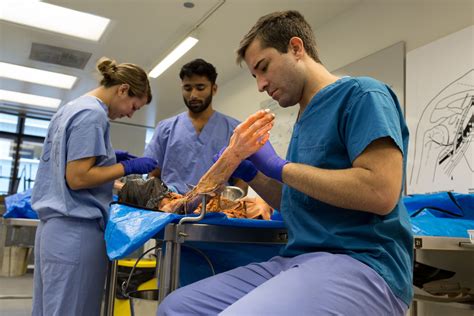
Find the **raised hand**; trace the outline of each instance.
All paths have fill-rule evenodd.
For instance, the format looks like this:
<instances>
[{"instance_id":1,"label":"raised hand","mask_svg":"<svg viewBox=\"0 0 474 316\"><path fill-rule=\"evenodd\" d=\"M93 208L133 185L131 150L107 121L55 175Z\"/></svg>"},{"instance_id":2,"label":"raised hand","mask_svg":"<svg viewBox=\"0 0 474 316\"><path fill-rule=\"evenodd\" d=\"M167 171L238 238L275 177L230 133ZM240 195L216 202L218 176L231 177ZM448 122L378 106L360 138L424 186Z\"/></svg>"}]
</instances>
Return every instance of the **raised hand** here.
<instances>
[{"instance_id":1,"label":"raised hand","mask_svg":"<svg viewBox=\"0 0 474 316\"><path fill-rule=\"evenodd\" d=\"M257 151L258 151L269 138L269 132L273 126L275 115L267 110L261 110L250 116L243 122L236 127L233 134L230 139L228 149L232 155L242 160L243 160Z\"/></svg>"}]
</instances>

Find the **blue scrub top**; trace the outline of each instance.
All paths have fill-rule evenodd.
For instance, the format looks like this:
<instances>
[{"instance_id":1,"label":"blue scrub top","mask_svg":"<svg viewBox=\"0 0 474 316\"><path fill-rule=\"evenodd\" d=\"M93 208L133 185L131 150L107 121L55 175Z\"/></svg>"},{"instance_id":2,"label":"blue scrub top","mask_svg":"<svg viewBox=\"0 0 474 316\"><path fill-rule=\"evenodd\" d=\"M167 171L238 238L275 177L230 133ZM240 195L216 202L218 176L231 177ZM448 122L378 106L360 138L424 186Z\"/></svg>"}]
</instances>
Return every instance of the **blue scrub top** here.
<instances>
[{"instance_id":1,"label":"blue scrub top","mask_svg":"<svg viewBox=\"0 0 474 316\"><path fill-rule=\"evenodd\" d=\"M108 166L116 163L115 155L110 141L109 130L108 108L98 99L92 96L81 96L60 108L53 117L50 123L47 136L45 140L31 200L33 209L37 212L40 219L45 220L54 217L67 216L88 219L100 219L100 222L105 223L108 217L108 207L112 199L113 181L89 189L71 190L66 183L66 166L67 162L90 157L96 157L96 166Z\"/></svg>"},{"instance_id":2,"label":"blue scrub top","mask_svg":"<svg viewBox=\"0 0 474 316\"><path fill-rule=\"evenodd\" d=\"M220 151L222 147L227 146L234 129L240 123L237 120L218 112L214 112L200 133L197 133L186 111L178 115L162 121L157 126L153 136L149 144L145 149L144 156L153 158L158 161L158 166L161 170L161 178L164 183L177 189L179 193L183 194L191 190L186 184L196 185L201 178L213 164L213 156Z\"/></svg>"},{"instance_id":3,"label":"blue scrub top","mask_svg":"<svg viewBox=\"0 0 474 316\"><path fill-rule=\"evenodd\" d=\"M395 295L409 305L412 295L412 285L413 239L408 215L401 199L390 214L382 216L371 213L340 208L324 203L284 185L281 207L281 213L289 229L289 240L282 254L286 256L294 256L308 252L321 251L346 254L370 266L385 279ZM405 169L409 133L396 97L389 87L371 78L355 78L345 77L319 91L313 98L295 125L287 154L287 160L326 169L341 169L350 168L353 162L372 141L383 137L390 137L403 154Z\"/></svg>"}]
</instances>

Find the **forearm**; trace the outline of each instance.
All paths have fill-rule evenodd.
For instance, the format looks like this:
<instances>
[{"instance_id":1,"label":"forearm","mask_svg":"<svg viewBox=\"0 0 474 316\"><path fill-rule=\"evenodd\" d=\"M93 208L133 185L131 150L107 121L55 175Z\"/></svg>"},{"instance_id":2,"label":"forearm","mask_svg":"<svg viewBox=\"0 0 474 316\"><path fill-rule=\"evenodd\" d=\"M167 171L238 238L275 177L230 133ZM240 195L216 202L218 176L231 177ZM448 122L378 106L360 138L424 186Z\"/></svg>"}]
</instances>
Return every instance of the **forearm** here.
<instances>
[{"instance_id":1,"label":"forearm","mask_svg":"<svg viewBox=\"0 0 474 316\"><path fill-rule=\"evenodd\" d=\"M224 184L231 176L240 163L242 161L228 150L225 150L221 156L201 178L199 182L196 186L193 193L201 193L215 190L218 187Z\"/></svg>"},{"instance_id":2,"label":"forearm","mask_svg":"<svg viewBox=\"0 0 474 316\"><path fill-rule=\"evenodd\" d=\"M249 184L256 193L268 204L274 208L280 210L280 206L282 191L282 184L274 179L270 178L259 172L252 181L249 182Z\"/></svg>"},{"instance_id":3,"label":"forearm","mask_svg":"<svg viewBox=\"0 0 474 316\"><path fill-rule=\"evenodd\" d=\"M124 169L122 164L118 163L110 166L94 166L86 171L79 174L77 173L73 176L65 176L69 187L74 190L85 189L93 188L106 183L117 179L124 176Z\"/></svg>"},{"instance_id":4,"label":"forearm","mask_svg":"<svg viewBox=\"0 0 474 316\"><path fill-rule=\"evenodd\" d=\"M162 208L163 211L173 213L177 213L186 212L187 209L195 209L199 203L201 194L209 194L221 190L234 171L242 160L236 156L231 154L227 149L221 156L201 178L195 187L182 198L174 200Z\"/></svg>"},{"instance_id":5,"label":"forearm","mask_svg":"<svg viewBox=\"0 0 474 316\"><path fill-rule=\"evenodd\" d=\"M338 207L384 215L388 214L394 207L394 196L393 191L385 189L391 185L386 177L375 176L371 170L353 167L353 168L338 170L328 170L306 165L293 163L288 163L283 170L283 179L286 184L295 189L304 193L313 198L328 204Z\"/></svg>"}]
</instances>

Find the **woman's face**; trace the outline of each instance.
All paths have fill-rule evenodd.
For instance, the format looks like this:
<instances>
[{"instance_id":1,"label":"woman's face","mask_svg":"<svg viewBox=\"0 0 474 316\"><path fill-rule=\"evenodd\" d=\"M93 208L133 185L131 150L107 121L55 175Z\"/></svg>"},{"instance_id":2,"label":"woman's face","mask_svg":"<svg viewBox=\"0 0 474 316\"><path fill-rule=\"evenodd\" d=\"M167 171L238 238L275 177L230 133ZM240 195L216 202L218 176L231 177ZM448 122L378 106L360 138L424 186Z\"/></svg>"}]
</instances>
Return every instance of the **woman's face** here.
<instances>
[{"instance_id":1,"label":"woman's face","mask_svg":"<svg viewBox=\"0 0 474 316\"><path fill-rule=\"evenodd\" d=\"M135 112L141 108L146 104L147 100L146 96L140 98L135 96L131 98L128 94L128 85L120 85L117 90L117 92L111 103L109 108L109 112L108 117L112 120L125 117L131 118Z\"/></svg>"}]
</instances>

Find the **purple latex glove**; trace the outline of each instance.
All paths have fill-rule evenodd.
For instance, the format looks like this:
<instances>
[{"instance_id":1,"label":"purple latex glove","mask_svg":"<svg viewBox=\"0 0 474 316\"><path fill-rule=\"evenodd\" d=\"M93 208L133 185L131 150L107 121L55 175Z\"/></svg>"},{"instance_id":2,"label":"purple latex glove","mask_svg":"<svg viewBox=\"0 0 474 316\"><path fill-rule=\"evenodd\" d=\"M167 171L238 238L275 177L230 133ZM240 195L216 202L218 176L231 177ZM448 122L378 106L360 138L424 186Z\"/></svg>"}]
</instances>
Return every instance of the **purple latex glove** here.
<instances>
[{"instance_id":1,"label":"purple latex glove","mask_svg":"<svg viewBox=\"0 0 474 316\"><path fill-rule=\"evenodd\" d=\"M157 168L157 161L151 158L147 157L139 157L141 158L136 158L128 160L123 161L119 162L123 165L125 172L125 177L126 175L135 174L145 174L150 172Z\"/></svg>"},{"instance_id":2,"label":"purple latex glove","mask_svg":"<svg viewBox=\"0 0 474 316\"><path fill-rule=\"evenodd\" d=\"M138 157L135 156L130 154L126 151L120 150L115 150L116 159L117 163L128 160L133 159Z\"/></svg>"},{"instance_id":3,"label":"purple latex glove","mask_svg":"<svg viewBox=\"0 0 474 316\"><path fill-rule=\"evenodd\" d=\"M282 182L282 170L284 165L288 163L288 161L279 157L272 146L268 140L259 151L252 155L247 158L249 160L253 163L256 168L267 176Z\"/></svg>"},{"instance_id":4,"label":"purple latex glove","mask_svg":"<svg viewBox=\"0 0 474 316\"><path fill-rule=\"evenodd\" d=\"M244 180L245 182L249 182L253 180L258 172L256 168L253 164L253 163L247 160L243 160L232 174L231 177L234 178L238 178ZM226 148L227 147L223 147L213 158L213 161L216 162Z\"/></svg>"}]
</instances>

